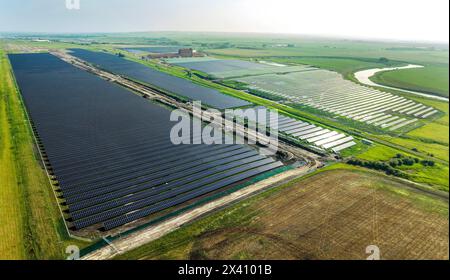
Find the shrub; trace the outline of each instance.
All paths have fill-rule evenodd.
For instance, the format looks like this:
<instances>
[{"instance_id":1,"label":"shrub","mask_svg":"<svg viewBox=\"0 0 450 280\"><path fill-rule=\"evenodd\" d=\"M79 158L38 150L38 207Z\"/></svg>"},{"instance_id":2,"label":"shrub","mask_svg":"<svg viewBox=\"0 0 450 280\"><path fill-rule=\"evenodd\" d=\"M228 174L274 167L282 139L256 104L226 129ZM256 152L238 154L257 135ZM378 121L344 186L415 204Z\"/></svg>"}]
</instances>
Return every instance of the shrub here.
<instances>
[{"instance_id":1,"label":"shrub","mask_svg":"<svg viewBox=\"0 0 450 280\"><path fill-rule=\"evenodd\" d=\"M402 162L404 161L408 163L414 163L414 159L410 158L402 159L392 159L387 163L388 162L374 161L366 161L358 159L352 158L347 161L347 164L364 167L370 169L378 170L380 171L384 171L387 175L391 175L404 178L408 178L407 174L402 172L399 170L395 169L396 166L400 166L404 163Z\"/></svg>"},{"instance_id":2,"label":"shrub","mask_svg":"<svg viewBox=\"0 0 450 280\"><path fill-rule=\"evenodd\" d=\"M429 166L431 167L435 166L435 162L431 160L423 160L422 159L421 164L425 166Z\"/></svg>"}]
</instances>

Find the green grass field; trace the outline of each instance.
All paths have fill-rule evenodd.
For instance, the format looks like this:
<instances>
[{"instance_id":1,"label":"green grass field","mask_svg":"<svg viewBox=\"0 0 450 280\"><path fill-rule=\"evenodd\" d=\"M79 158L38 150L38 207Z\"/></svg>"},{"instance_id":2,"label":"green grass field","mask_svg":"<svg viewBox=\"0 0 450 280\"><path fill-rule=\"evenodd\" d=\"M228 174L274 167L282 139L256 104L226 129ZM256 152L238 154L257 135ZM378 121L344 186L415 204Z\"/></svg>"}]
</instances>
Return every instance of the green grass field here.
<instances>
[{"instance_id":1,"label":"green grass field","mask_svg":"<svg viewBox=\"0 0 450 280\"><path fill-rule=\"evenodd\" d=\"M57 205L53 192L34 146L32 134L26 119L20 98L11 75L9 62L0 45L0 87L1 91L0 108L0 130L1 136L0 155L1 159L0 180L0 237L0 259L60 259L64 257L66 246L71 245L85 246L86 242L70 239L64 227L64 222Z\"/></svg>"},{"instance_id":2,"label":"green grass field","mask_svg":"<svg viewBox=\"0 0 450 280\"><path fill-rule=\"evenodd\" d=\"M444 164L438 163L434 167L424 166L418 163L411 166L402 166L398 168L403 171L409 175L411 180L415 182L424 184L431 187L435 189L443 190L448 192L449 188L449 174L448 176L449 169L448 164ZM399 153L406 156L414 157L414 155L402 152L392 148L380 145L376 145L357 155L356 157L360 159L371 161L388 161L393 158Z\"/></svg>"},{"instance_id":3,"label":"green grass field","mask_svg":"<svg viewBox=\"0 0 450 280\"><path fill-rule=\"evenodd\" d=\"M404 89L422 92L447 97L449 96L449 70L448 65L425 65L424 68L407 69L394 71L380 72L370 79L375 82L381 84Z\"/></svg>"},{"instance_id":4,"label":"green grass field","mask_svg":"<svg viewBox=\"0 0 450 280\"><path fill-rule=\"evenodd\" d=\"M449 141L449 129L448 125L445 125L433 122L422 127L412 131L407 134L410 136L425 139L429 139L431 138L436 141L448 145Z\"/></svg>"}]
</instances>

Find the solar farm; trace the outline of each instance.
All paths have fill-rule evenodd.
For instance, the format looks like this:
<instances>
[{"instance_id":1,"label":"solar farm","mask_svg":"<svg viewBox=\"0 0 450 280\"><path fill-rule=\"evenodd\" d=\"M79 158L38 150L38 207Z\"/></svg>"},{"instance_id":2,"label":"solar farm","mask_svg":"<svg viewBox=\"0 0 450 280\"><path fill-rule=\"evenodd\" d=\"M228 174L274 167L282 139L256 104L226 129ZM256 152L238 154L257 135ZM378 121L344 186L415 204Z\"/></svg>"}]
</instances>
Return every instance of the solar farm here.
<instances>
[{"instance_id":1,"label":"solar farm","mask_svg":"<svg viewBox=\"0 0 450 280\"><path fill-rule=\"evenodd\" d=\"M173 145L169 138L172 125L169 119L170 111L161 105L149 101L120 86L77 68L47 53L13 54L9 56L46 168L56 186L60 201L65 209L69 226L74 230L89 229L110 230L162 211L170 211L176 207L242 182L260 174L285 166L280 161L260 154L257 149L248 145L203 145Z\"/></svg>"},{"instance_id":2,"label":"solar farm","mask_svg":"<svg viewBox=\"0 0 450 280\"><path fill-rule=\"evenodd\" d=\"M279 97L283 100L295 104L306 105L332 114L368 124L389 131L394 131L413 126L420 119L426 119L438 113L435 108L418 103L404 97L395 95L360 85L344 79L338 73L306 66L294 66L278 65L274 66L266 63L259 63L236 60L226 60L211 58L200 58L188 59L180 58L167 60L169 63L180 66L205 72L218 78L231 79L248 85L248 88L273 96Z\"/></svg>"},{"instance_id":3,"label":"solar farm","mask_svg":"<svg viewBox=\"0 0 450 280\"><path fill-rule=\"evenodd\" d=\"M170 64L177 65L183 67L192 69L207 73L217 78L228 78L240 77L250 75L260 75L276 73L279 74L285 73L309 71L315 69L309 66L290 66L265 62L263 61L258 63L240 60L226 60L207 57L200 58L175 58L165 60Z\"/></svg>"},{"instance_id":4,"label":"solar farm","mask_svg":"<svg viewBox=\"0 0 450 280\"><path fill-rule=\"evenodd\" d=\"M432 116L439 112L432 107L421 104L404 97L395 95L359 85L350 81L345 80L337 73L325 70L314 70L314 71L290 73L283 75L264 75L238 78L237 81L248 84L252 88L274 95L279 96L288 101L293 103L306 105L340 116L368 124L391 131L395 131L417 122L420 118L424 119Z\"/></svg>"},{"instance_id":5,"label":"solar farm","mask_svg":"<svg viewBox=\"0 0 450 280\"><path fill-rule=\"evenodd\" d=\"M238 107L249 105L251 103L221 93L216 90L200 86L190 81L161 72L145 66L136 62L130 61L111 54L80 49L73 49L70 54L110 72L135 80L161 88L165 92L171 93L179 97L191 100L198 100L205 104L218 109L222 109Z\"/></svg>"}]
</instances>

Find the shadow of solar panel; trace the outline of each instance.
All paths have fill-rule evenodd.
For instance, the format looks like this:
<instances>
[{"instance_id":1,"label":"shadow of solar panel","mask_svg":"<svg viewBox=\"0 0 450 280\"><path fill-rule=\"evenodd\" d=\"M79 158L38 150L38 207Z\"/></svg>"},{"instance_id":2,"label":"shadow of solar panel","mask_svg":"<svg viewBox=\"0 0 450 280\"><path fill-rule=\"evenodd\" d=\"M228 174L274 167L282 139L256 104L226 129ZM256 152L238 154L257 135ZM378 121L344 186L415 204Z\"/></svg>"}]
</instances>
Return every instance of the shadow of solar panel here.
<instances>
[{"instance_id":1,"label":"shadow of solar panel","mask_svg":"<svg viewBox=\"0 0 450 280\"><path fill-rule=\"evenodd\" d=\"M227 145L223 144L209 145L174 145L170 140L170 131L173 125L170 121L170 111L146 100L117 85L76 68L51 55L41 54L14 54L9 57L29 115L48 158L48 164L58 181L62 197L65 201L75 229L80 229L102 223L108 228L146 216L150 208L152 213L166 209L280 166L282 164L259 154L257 150L245 145ZM199 134L187 139L199 139ZM131 212L137 212L133 216L127 215Z\"/></svg>"}]
</instances>

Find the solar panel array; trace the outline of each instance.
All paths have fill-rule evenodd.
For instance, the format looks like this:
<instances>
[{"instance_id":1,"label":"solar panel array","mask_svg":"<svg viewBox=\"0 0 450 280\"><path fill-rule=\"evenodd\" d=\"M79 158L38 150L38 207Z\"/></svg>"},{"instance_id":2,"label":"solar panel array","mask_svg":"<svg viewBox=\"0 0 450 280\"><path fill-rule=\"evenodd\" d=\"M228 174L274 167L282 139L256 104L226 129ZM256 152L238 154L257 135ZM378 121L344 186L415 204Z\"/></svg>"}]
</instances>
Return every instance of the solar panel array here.
<instances>
[{"instance_id":1,"label":"solar panel array","mask_svg":"<svg viewBox=\"0 0 450 280\"><path fill-rule=\"evenodd\" d=\"M110 54L102 52L97 52L81 49L72 49L71 54L76 57L95 65L110 72L152 85L181 97L185 97L191 100L197 101L198 100L205 104L218 109L224 109L245 106L252 103L223 94L216 90L198 85L188 80L164 73L151 68L136 62L132 61Z\"/></svg>"},{"instance_id":2,"label":"solar panel array","mask_svg":"<svg viewBox=\"0 0 450 280\"><path fill-rule=\"evenodd\" d=\"M315 70L313 71L299 72L282 75L264 75L239 78L238 81L243 82L258 90L274 95L279 96L291 102L303 104L331 113L375 126L392 131L394 131L416 122L420 118L427 118L439 112L432 107L415 102L407 98L395 95L359 85L350 81L345 80L338 74L334 72L323 70Z\"/></svg>"},{"instance_id":3,"label":"solar panel array","mask_svg":"<svg viewBox=\"0 0 450 280\"><path fill-rule=\"evenodd\" d=\"M336 153L356 145L353 137L331 130L320 127L307 122L280 115L276 117L271 116L267 108L263 106L253 108L257 114L251 115L246 119L255 123L259 120L258 113L267 111L265 120L268 128L276 129L280 132L297 139L303 141L320 148L332 150Z\"/></svg>"},{"instance_id":4,"label":"solar panel array","mask_svg":"<svg viewBox=\"0 0 450 280\"><path fill-rule=\"evenodd\" d=\"M41 142L48 160L47 164L58 180L62 196L67 204L72 224L75 229L101 226L108 230L171 207L181 204L262 173L283 166L280 162L262 155L255 149L246 145L173 145L170 139L170 131L174 123L170 123L170 110L150 102L117 85L74 67L49 54L14 54L9 57L36 135Z\"/></svg>"},{"instance_id":5,"label":"solar panel array","mask_svg":"<svg viewBox=\"0 0 450 280\"><path fill-rule=\"evenodd\" d=\"M121 48L121 50L124 50L129 52L138 54L147 53L156 53L160 54L169 53L178 53L179 49L186 48L185 46L148 46L146 47L131 47Z\"/></svg>"},{"instance_id":6,"label":"solar panel array","mask_svg":"<svg viewBox=\"0 0 450 280\"><path fill-rule=\"evenodd\" d=\"M179 58L167 59L166 61L171 64L204 72L218 78L228 78L239 77L249 75L256 75L280 73L287 73L299 71L308 71L315 68L308 66L290 66L278 64L277 65L265 63L252 62L240 60L226 59L216 59L208 57L202 58Z\"/></svg>"}]
</instances>

